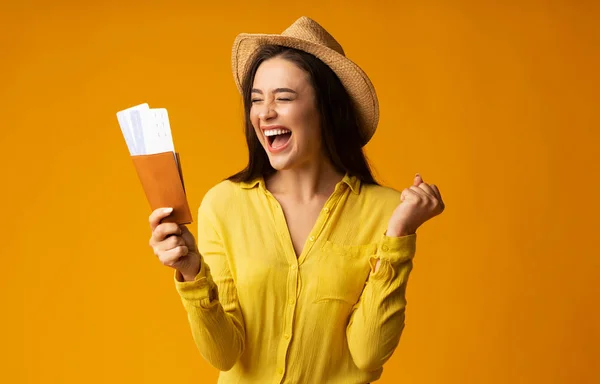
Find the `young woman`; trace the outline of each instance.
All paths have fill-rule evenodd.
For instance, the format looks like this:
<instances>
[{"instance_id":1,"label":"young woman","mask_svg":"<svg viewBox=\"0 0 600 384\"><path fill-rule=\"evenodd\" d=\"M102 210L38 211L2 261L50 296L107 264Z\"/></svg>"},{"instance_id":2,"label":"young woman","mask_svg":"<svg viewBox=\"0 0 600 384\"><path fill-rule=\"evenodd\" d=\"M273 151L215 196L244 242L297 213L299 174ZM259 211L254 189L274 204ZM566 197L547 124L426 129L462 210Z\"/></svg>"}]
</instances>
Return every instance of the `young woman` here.
<instances>
[{"instance_id":1,"label":"young woman","mask_svg":"<svg viewBox=\"0 0 600 384\"><path fill-rule=\"evenodd\" d=\"M445 209L438 187L425 183L417 173L412 184L401 192L376 184L362 150L375 131L378 120L378 101L368 77L344 55L342 48L330 34L314 21L303 16L280 35L238 35L233 47L233 75L244 100L249 161L247 168L208 190L198 210L198 244L186 226L161 222L172 210L159 208L150 215L151 234L150 245L162 263L175 269L175 284L186 310L194 339L203 357L222 372L218 383L368 383L380 378L383 364L390 358L398 343L404 326L406 286L415 252L417 228Z\"/></svg>"}]
</instances>

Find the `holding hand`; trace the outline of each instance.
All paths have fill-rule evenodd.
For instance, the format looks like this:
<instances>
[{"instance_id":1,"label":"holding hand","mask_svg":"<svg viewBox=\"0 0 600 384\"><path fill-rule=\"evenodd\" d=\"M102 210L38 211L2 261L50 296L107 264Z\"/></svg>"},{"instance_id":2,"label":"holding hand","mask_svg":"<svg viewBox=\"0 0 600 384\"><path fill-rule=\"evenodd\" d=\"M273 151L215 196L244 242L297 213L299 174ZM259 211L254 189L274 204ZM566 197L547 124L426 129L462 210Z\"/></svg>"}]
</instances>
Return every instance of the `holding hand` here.
<instances>
[{"instance_id":1,"label":"holding hand","mask_svg":"<svg viewBox=\"0 0 600 384\"><path fill-rule=\"evenodd\" d=\"M173 223L159 223L162 219L169 216L172 212L172 208L161 208L153 211L149 218L150 225L152 233L149 243L155 254L164 265L171 267L179 271L186 282L193 280L199 271L200 267L200 257L194 237L185 225L180 225Z\"/></svg>"},{"instance_id":2,"label":"holding hand","mask_svg":"<svg viewBox=\"0 0 600 384\"><path fill-rule=\"evenodd\" d=\"M412 186L403 190L401 194L401 202L393 213L388 225L387 236L394 237L406 236L415 233L418 227L428 220L442 213L446 209L437 186L425 183L420 175L416 174Z\"/></svg>"}]
</instances>

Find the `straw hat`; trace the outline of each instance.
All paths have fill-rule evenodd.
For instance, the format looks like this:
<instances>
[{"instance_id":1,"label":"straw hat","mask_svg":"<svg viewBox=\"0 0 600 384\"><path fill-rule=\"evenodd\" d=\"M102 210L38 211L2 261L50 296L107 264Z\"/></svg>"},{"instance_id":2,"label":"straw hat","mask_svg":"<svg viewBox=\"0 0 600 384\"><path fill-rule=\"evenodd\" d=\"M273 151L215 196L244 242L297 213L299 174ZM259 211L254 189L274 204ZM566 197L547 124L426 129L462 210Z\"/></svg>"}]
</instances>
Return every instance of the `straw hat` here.
<instances>
[{"instance_id":1,"label":"straw hat","mask_svg":"<svg viewBox=\"0 0 600 384\"><path fill-rule=\"evenodd\" d=\"M376 130L379 118L379 105L375 90L369 78L356 64L346 57L342 47L323 27L313 20L307 17L301 17L281 34L254 34L242 33L237 36L234 42L232 52L232 68L235 81L239 91L242 92L242 84L254 55L260 46L267 45L279 45L298 49L309 53L317 57L332 69L337 75L348 92L352 99L359 115L361 128L365 138L364 145L370 140Z\"/></svg>"}]
</instances>

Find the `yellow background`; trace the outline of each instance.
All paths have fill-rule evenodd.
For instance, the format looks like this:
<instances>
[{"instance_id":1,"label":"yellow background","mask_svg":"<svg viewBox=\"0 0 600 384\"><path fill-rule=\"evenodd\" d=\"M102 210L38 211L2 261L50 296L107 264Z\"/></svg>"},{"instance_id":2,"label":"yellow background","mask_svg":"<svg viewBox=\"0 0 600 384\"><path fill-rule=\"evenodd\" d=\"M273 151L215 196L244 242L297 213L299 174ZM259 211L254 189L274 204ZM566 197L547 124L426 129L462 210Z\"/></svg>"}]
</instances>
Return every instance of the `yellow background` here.
<instances>
[{"instance_id":1,"label":"yellow background","mask_svg":"<svg viewBox=\"0 0 600 384\"><path fill-rule=\"evenodd\" d=\"M194 213L206 189L243 166L246 157L241 125L241 105L230 70L230 46L238 32L280 32L302 14L315 18L339 40L349 55L370 75L381 99L381 123L367 150L381 182L399 189L409 186L416 171L440 187L448 210L419 230L418 252L408 291L407 326L399 347L385 367L381 383L600 383L600 256L598 240L600 202L599 67L598 1L483 2L479 1L398 2L266 1L247 2L78 2L4 1L0 7L0 27L1 219L0 318L0 383L216 383L217 373L196 352L181 304L173 286L171 270L159 264L149 248L148 207L114 114L138 102L168 108L177 150L181 153L190 206Z\"/></svg>"}]
</instances>

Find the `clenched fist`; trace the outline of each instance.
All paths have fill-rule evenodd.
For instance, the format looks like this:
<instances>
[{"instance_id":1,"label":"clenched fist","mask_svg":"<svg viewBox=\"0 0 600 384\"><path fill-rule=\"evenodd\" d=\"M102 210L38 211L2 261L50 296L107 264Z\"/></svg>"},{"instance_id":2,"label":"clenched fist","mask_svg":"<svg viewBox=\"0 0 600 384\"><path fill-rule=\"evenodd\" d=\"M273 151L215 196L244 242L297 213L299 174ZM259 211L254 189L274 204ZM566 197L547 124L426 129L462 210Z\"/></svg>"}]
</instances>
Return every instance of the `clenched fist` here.
<instances>
[{"instance_id":1,"label":"clenched fist","mask_svg":"<svg viewBox=\"0 0 600 384\"><path fill-rule=\"evenodd\" d=\"M430 185L424 182L421 176L417 174L414 179L412 186L403 190L401 194L401 202L391 216L386 234L392 237L396 237L414 234L419 226L435 216L440 214L444 211L445 207L438 189L434 184Z\"/></svg>"},{"instance_id":2,"label":"clenched fist","mask_svg":"<svg viewBox=\"0 0 600 384\"><path fill-rule=\"evenodd\" d=\"M185 225L179 225L175 223L160 223L162 219L169 216L172 212L172 208L160 208L153 211L149 217L149 221L152 233L149 243L155 254L163 264L179 271L183 277L185 281L192 281L198 273L200 268L200 258L195 239Z\"/></svg>"}]
</instances>

